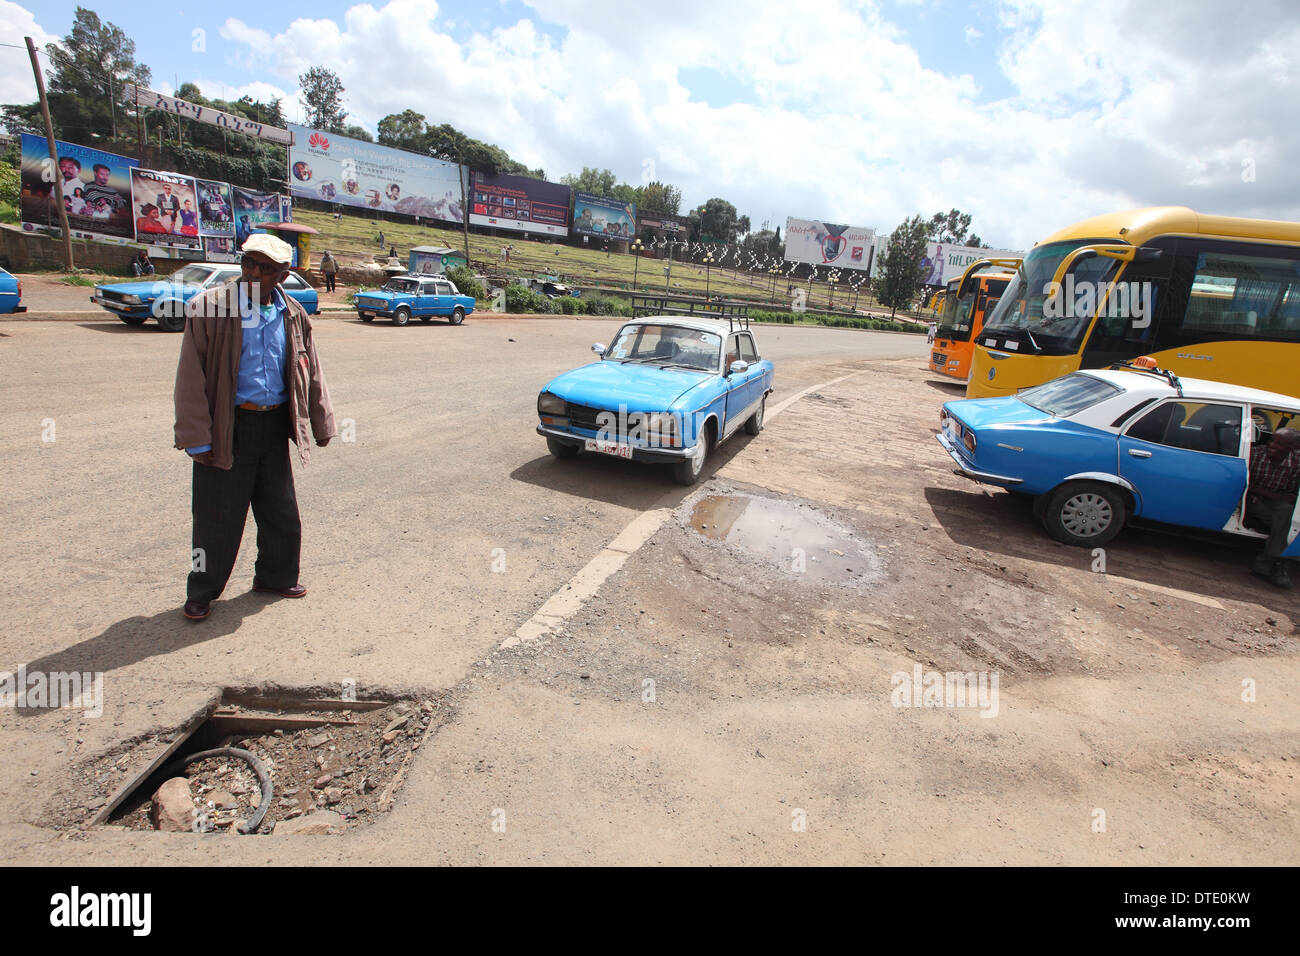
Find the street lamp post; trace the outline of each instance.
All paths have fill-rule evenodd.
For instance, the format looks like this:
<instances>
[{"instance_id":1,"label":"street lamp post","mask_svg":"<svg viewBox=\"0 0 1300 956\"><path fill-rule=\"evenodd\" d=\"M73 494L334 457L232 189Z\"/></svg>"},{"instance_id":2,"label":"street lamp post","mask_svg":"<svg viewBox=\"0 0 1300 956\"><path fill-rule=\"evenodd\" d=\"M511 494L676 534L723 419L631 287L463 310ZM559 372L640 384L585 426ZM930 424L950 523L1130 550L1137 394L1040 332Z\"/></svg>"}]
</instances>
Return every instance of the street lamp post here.
<instances>
[{"instance_id":1,"label":"street lamp post","mask_svg":"<svg viewBox=\"0 0 1300 956\"><path fill-rule=\"evenodd\" d=\"M709 297L710 279L710 274L711 264L715 261L711 249L705 253L703 261L706 266L706 301Z\"/></svg>"},{"instance_id":2,"label":"street lamp post","mask_svg":"<svg viewBox=\"0 0 1300 956\"><path fill-rule=\"evenodd\" d=\"M664 266L665 282L665 295L669 294L669 283L671 267L671 258L669 264Z\"/></svg>"},{"instance_id":3,"label":"street lamp post","mask_svg":"<svg viewBox=\"0 0 1300 956\"><path fill-rule=\"evenodd\" d=\"M633 241L631 248L635 255L634 272L634 283L633 292L637 291L637 278L639 267L639 259L641 250L643 245L639 237Z\"/></svg>"}]
</instances>

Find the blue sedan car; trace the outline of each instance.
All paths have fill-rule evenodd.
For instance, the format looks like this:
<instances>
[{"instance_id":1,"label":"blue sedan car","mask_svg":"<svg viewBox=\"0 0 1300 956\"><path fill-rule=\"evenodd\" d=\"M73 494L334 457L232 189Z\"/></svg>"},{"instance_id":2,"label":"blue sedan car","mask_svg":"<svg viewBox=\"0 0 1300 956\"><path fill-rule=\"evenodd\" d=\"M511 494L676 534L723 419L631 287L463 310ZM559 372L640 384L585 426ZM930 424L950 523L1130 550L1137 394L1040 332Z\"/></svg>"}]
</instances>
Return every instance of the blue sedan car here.
<instances>
[{"instance_id":1,"label":"blue sedan car","mask_svg":"<svg viewBox=\"0 0 1300 956\"><path fill-rule=\"evenodd\" d=\"M452 325L460 325L466 316L473 312L476 304L474 297L461 294L453 282L443 275L414 274L390 278L380 290L359 292L354 295L354 303L362 321L371 322L377 316L389 318L394 325L405 326L413 316L427 323L435 317L445 318Z\"/></svg>"},{"instance_id":2,"label":"blue sedan car","mask_svg":"<svg viewBox=\"0 0 1300 956\"><path fill-rule=\"evenodd\" d=\"M1300 399L1235 385L1178 377L1160 369L1128 367L1076 372L1012 396L946 402L941 410L938 440L964 477L1035 497L1035 511L1053 538L1073 546L1098 547L1115 538L1129 517L1262 539L1267 531L1249 509L1252 455L1267 455L1272 434L1300 417ZM1285 557L1300 557L1300 514L1293 515Z\"/></svg>"},{"instance_id":3,"label":"blue sedan car","mask_svg":"<svg viewBox=\"0 0 1300 956\"><path fill-rule=\"evenodd\" d=\"M21 284L13 275L0 268L0 314L20 313L26 311L26 307L21 304Z\"/></svg>"},{"instance_id":4,"label":"blue sedan car","mask_svg":"<svg viewBox=\"0 0 1300 956\"><path fill-rule=\"evenodd\" d=\"M220 285L240 275L241 269L238 264L222 263L190 263L166 277L96 286L90 300L116 315L128 325L141 326L152 316L165 331L180 332L184 329L184 306L187 301L202 292ZM310 315L320 312L318 293L299 274L291 272L282 284L286 294L298 301Z\"/></svg>"},{"instance_id":5,"label":"blue sedan car","mask_svg":"<svg viewBox=\"0 0 1300 956\"><path fill-rule=\"evenodd\" d=\"M761 358L750 329L727 321L658 316L631 320L620 329L608 349L598 343L592 347L601 360L562 374L547 384L538 397L539 433L546 438L550 454L565 460L586 451L640 461L672 463L679 484L695 484L712 449L743 427L754 436L763 428L766 399L773 387L773 364Z\"/></svg>"}]
</instances>

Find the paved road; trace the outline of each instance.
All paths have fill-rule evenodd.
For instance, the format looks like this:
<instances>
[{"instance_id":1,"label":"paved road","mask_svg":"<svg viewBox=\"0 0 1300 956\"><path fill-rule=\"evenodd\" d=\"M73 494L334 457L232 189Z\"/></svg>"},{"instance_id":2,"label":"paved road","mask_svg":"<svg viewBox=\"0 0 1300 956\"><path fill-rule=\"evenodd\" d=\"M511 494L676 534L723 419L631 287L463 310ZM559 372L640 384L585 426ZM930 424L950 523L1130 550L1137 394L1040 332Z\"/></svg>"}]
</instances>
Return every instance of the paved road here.
<instances>
[{"instance_id":1,"label":"paved road","mask_svg":"<svg viewBox=\"0 0 1300 956\"><path fill-rule=\"evenodd\" d=\"M208 621L193 625L179 615L190 556L190 463L172 444L171 391L180 336L114 322L0 322L0 484L5 490L6 533L0 552L0 668L103 671L106 679L106 718L89 722L65 713L0 717L1 736L26 757L0 772L0 824L26 820L69 762L138 733L179 723L221 686L279 685L336 691L347 678L360 690L426 693L453 686L642 510L675 488L668 470L613 460L555 463L533 431L535 394L550 376L588 360L590 343L610 340L616 321L470 319L462 328L415 324L404 329L332 318L318 322L318 341L337 416L354 424L355 440L321 449L296 478L304 525L303 581L312 593L302 602L271 602L252 594L252 524L230 586ZM761 349L777 364L775 400L874 358L924 356L921 336L765 326L757 332ZM503 549L508 573L491 572L494 549ZM744 454L742 437L728 454Z\"/></svg>"}]
</instances>

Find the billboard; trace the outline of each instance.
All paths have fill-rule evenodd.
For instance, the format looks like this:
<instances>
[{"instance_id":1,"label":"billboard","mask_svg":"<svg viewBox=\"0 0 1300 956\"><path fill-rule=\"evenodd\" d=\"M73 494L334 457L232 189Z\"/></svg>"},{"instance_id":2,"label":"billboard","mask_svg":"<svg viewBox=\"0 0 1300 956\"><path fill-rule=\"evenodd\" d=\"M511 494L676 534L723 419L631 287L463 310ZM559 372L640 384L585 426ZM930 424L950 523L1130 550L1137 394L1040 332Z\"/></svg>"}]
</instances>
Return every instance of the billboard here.
<instances>
[{"instance_id":1,"label":"billboard","mask_svg":"<svg viewBox=\"0 0 1300 956\"><path fill-rule=\"evenodd\" d=\"M56 140L57 164L50 159L45 138L23 132L21 140L20 183L20 218L26 230L59 231L60 221L54 203L54 177L61 176L70 230L74 237L107 238L125 242L135 238L131 199L131 169L138 166L138 161L115 154Z\"/></svg>"},{"instance_id":2,"label":"billboard","mask_svg":"<svg viewBox=\"0 0 1300 956\"><path fill-rule=\"evenodd\" d=\"M231 186L227 183L195 179L200 215L200 235L207 237L233 237L235 232Z\"/></svg>"},{"instance_id":3,"label":"billboard","mask_svg":"<svg viewBox=\"0 0 1300 956\"><path fill-rule=\"evenodd\" d=\"M603 198L579 191L574 198L573 233L607 239L631 240L636 234L636 203L622 203L617 199Z\"/></svg>"},{"instance_id":4,"label":"billboard","mask_svg":"<svg viewBox=\"0 0 1300 956\"><path fill-rule=\"evenodd\" d=\"M195 181L190 177L168 172L136 168L131 168L132 209L135 219L135 237L137 242L187 249L200 249L199 218Z\"/></svg>"},{"instance_id":5,"label":"billboard","mask_svg":"<svg viewBox=\"0 0 1300 956\"><path fill-rule=\"evenodd\" d=\"M870 269L875 234L873 229L847 226L821 221L802 220L787 217L784 257L789 261L845 269Z\"/></svg>"},{"instance_id":6,"label":"billboard","mask_svg":"<svg viewBox=\"0 0 1300 956\"><path fill-rule=\"evenodd\" d=\"M525 177L503 175L495 176L474 172L472 176L472 190L469 220L470 224L541 234L567 236L569 231L570 187Z\"/></svg>"},{"instance_id":7,"label":"billboard","mask_svg":"<svg viewBox=\"0 0 1300 956\"><path fill-rule=\"evenodd\" d=\"M276 193L264 193L233 186L233 200L236 246L241 247L246 239L254 232L262 229L264 224L281 222L281 196Z\"/></svg>"},{"instance_id":8,"label":"billboard","mask_svg":"<svg viewBox=\"0 0 1300 956\"><path fill-rule=\"evenodd\" d=\"M687 218L664 213L652 212L647 213L643 212L638 218L638 224L641 229L647 229L657 232L662 231L666 234L675 235L688 232L689 222Z\"/></svg>"},{"instance_id":9,"label":"billboard","mask_svg":"<svg viewBox=\"0 0 1300 956\"><path fill-rule=\"evenodd\" d=\"M235 240L233 235L228 237L204 237L205 260L211 262L239 262L241 257L235 247Z\"/></svg>"},{"instance_id":10,"label":"billboard","mask_svg":"<svg viewBox=\"0 0 1300 956\"><path fill-rule=\"evenodd\" d=\"M290 124L295 143L289 150L289 179L291 196L334 202L356 207L383 210L425 219L461 223L462 179L465 171L457 164L409 152Z\"/></svg>"},{"instance_id":11,"label":"billboard","mask_svg":"<svg viewBox=\"0 0 1300 956\"><path fill-rule=\"evenodd\" d=\"M1023 252L963 246L933 242L927 242L926 255L922 262L922 283L929 285L942 285L953 279L958 279L972 262L982 258L1016 258L1023 257Z\"/></svg>"}]
</instances>

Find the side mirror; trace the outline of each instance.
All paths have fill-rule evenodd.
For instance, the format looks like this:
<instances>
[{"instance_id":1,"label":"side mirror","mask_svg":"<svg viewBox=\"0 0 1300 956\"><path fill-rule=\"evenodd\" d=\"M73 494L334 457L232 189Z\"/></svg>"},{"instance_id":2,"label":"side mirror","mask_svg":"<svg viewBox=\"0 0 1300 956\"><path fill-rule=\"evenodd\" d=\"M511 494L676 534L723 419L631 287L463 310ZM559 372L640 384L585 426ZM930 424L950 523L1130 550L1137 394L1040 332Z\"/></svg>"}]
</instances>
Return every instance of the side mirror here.
<instances>
[{"instance_id":1,"label":"side mirror","mask_svg":"<svg viewBox=\"0 0 1300 956\"><path fill-rule=\"evenodd\" d=\"M748 363L742 360L737 360L732 362L728 370L728 374L736 374L745 372L749 366Z\"/></svg>"},{"instance_id":2,"label":"side mirror","mask_svg":"<svg viewBox=\"0 0 1300 956\"><path fill-rule=\"evenodd\" d=\"M591 351L599 356L603 357L606 351L606 347L603 344L597 343L591 346Z\"/></svg>"}]
</instances>

